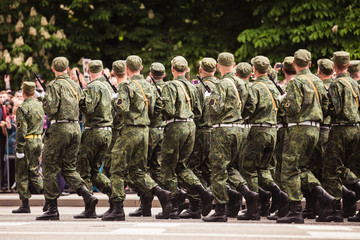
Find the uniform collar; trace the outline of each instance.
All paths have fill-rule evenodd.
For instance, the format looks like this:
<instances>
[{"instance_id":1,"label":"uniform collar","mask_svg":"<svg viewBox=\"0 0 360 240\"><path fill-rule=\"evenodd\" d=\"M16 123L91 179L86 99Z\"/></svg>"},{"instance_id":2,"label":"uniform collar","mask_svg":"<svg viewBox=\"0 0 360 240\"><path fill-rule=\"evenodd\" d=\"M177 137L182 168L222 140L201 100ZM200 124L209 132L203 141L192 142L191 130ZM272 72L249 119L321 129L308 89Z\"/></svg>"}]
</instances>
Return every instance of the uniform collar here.
<instances>
[{"instance_id":1,"label":"uniform collar","mask_svg":"<svg viewBox=\"0 0 360 240\"><path fill-rule=\"evenodd\" d=\"M137 75L135 75L130 78L130 80L137 80L144 79L143 75L141 74Z\"/></svg>"},{"instance_id":2,"label":"uniform collar","mask_svg":"<svg viewBox=\"0 0 360 240\"><path fill-rule=\"evenodd\" d=\"M303 74L307 74L311 73L310 69L309 68L305 68L307 69L304 69L300 71L299 72L297 75L298 76Z\"/></svg>"},{"instance_id":3,"label":"uniform collar","mask_svg":"<svg viewBox=\"0 0 360 240\"><path fill-rule=\"evenodd\" d=\"M347 72L345 73L341 73L336 76L336 78L344 77L348 77L351 75Z\"/></svg>"}]
</instances>

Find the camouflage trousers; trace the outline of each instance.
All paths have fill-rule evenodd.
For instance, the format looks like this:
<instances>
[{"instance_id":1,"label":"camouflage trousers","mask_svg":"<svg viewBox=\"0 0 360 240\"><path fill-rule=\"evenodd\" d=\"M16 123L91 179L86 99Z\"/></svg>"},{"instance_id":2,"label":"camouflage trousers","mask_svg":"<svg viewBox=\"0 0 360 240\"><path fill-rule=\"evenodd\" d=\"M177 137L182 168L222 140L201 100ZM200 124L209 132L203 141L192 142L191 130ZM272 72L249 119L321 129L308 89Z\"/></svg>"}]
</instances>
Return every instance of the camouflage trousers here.
<instances>
[{"instance_id":1,"label":"camouflage trousers","mask_svg":"<svg viewBox=\"0 0 360 240\"><path fill-rule=\"evenodd\" d=\"M274 152L276 140L277 130L276 128L268 127L252 127L248 136L248 143L247 147L245 151L243 169L242 173L247 182L249 189L253 191L258 192L258 188L259 186L268 191L270 187L274 182L272 176L269 169L269 163Z\"/></svg>"},{"instance_id":2,"label":"camouflage trousers","mask_svg":"<svg viewBox=\"0 0 360 240\"><path fill-rule=\"evenodd\" d=\"M210 184L210 176L211 176L209 156L210 145L210 141L212 128L197 128L195 135L195 142L193 151L189 159L188 166L199 179L201 183L206 189ZM190 190L187 195L193 199L200 200L198 193Z\"/></svg>"},{"instance_id":3,"label":"camouflage trousers","mask_svg":"<svg viewBox=\"0 0 360 240\"><path fill-rule=\"evenodd\" d=\"M54 199L59 198L60 194L57 179L57 174L60 172L67 184L71 186L73 190L78 191L85 183L76 170L76 164L81 135L80 127L78 123L56 123L51 125L49 129L47 129L45 136L43 158L42 165L43 163L44 187L44 194L46 199Z\"/></svg>"},{"instance_id":4,"label":"camouflage trousers","mask_svg":"<svg viewBox=\"0 0 360 240\"><path fill-rule=\"evenodd\" d=\"M111 185L112 191L110 201L117 202L125 201L124 182L128 177L130 181L136 188L145 193L149 193L153 188L157 186L156 182L153 180L147 172L147 156L148 144L149 130L147 126L124 126L121 130L112 150L111 173Z\"/></svg>"},{"instance_id":5,"label":"camouflage trousers","mask_svg":"<svg viewBox=\"0 0 360 240\"><path fill-rule=\"evenodd\" d=\"M338 200L342 198L342 185L351 185L358 181L359 181L360 167L360 133L358 127L354 126L333 126L330 131L328 142L323 163L323 183L326 190Z\"/></svg>"},{"instance_id":6,"label":"camouflage trousers","mask_svg":"<svg viewBox=\"0 0 360 240\"><path fill-rule=\"evenodd\" d=\"M283 151L281 173L281 181L283 189L289 196L289 201L301 201L303 197L302 191L311 192L314 187L320 185L320 183L309 169L311 155L315 147L318 142L320 131L319 127L309 126L293 126L287 128L288 140L285 142Z\"/></svg>"},{"instance_id":7,"label":"camouflage trousers","mask_svg":"<svg viewBox=\"0 0 360 240\"><path fill-rule=\"evenodd\" d=\"M269 164L269 170L276 184L280 187L282 186L281 182L281 178L282 158L283 150L285 142L289 142L288 141L287 127L282 127L277 130L277 135L275 147L274 152Z\"/></svg>"},{"instance_id":8,"label":"camouflage trousers","mask_svg":"<svg viewBox=\"0 0 360 240\"><path fill-rule=\"evenodd\" d=\"M245 149L246 149L249 143L247 139L250 131L250 127L245 127L247 128L241 128L242 134L242 139L240 147L240 153L238 170L241 172L242 172L243 166L244 157L245 153ZM249 126L251 125L246 125Z\"/></svg>"},{"instance_id":9,"label":"camouflage trousers","mask_svg":"<svg viewBox=\"0 0 360 240\"><path fill-rule=\"evenodd\" d=\"M31 194L29 188L29 183L30 181L37 191L39 193L43 191L43 181L41 177L38 172L39 168L39 160L41 153L42 147L42 143L41 138L27 138L24 149L25 157L20 159L16 158L15 161L15 179L17 187L18 192L21 200L25 200L30 198Z\"/></svg>"},{"instance_id":10,"label":"camouflage trousers","mask_svg":"<svg viewBox=\"0 0 360 240\"><path fill-rule=\"evenodd\" d=\"M223 204L227 203L229 200L227 186L228 185L233 188L237 189L246 183L242 176L241 176L239 172L234 166L238 166L240 150L239 148L242 140L241 135L241 129L237 127L220 127L212 129L211 136L210 151L209 155L211 170L211 187L214 198L216 203Z\"/></svg>"},{"instance_id":11,"label":"camouflage trousers","mask_svg":"<svg viewBox=\"0 0 360 240\"><path fill-rule=\"evenodd\" d=\"M152 178L159 184L163 183L163 179L161 173L161 164L160 159L162 142L164 137L164 129L165 128L162 127L158 128L149 128L149 135L148 156L148 163L147 161L148 170Z\"/></svg>"},{"instance_id":12,"label":"camouflage trousers","mask_svg":"<svg viewBox=\"0 0 360 240\"><path fill-rule=\"evenodd\" d=\"M180 181L182 186L189 190L193 189L195 186L200 184L200 181L188 166L189 157L193 150L195 139L195 124L192 122L174 122L165 126L161 155L161 167L162 175L164 179L163 186L175 196L178 194L178 186Z\"/></svg>"},{"instance_id":13,"label":"camouflage trousers","mask_svg":"<svg viewBox=\"0 0 360 240\"><path fill-rule=\"evenodd\" d=\"M108 177L104 174L99 171L103 162L103 158L105 154L108 150L112 136L112 132L108 130L94 128L90 129L85 129L82 134L77 163L77 171L84 180L89 191L92 192L93 190L93 185L105 194L111 195L110 188L110 181Z\"/></svg>"},{"instance_id":14,"label":"camouflage trousers","mask_svg":"<svg viewBox=\"0 0 360 240\"><path fill-rule=\"evenodd\" d=\"M114 145L116 141L119 136L120 130L113 128L112 131L112 136L110 145L103 157L103 171L102 171L105 175L106 177L110 179L111 173L110 175L110 170L112 155L111 153Z\"/></svg>"}]
</instances>

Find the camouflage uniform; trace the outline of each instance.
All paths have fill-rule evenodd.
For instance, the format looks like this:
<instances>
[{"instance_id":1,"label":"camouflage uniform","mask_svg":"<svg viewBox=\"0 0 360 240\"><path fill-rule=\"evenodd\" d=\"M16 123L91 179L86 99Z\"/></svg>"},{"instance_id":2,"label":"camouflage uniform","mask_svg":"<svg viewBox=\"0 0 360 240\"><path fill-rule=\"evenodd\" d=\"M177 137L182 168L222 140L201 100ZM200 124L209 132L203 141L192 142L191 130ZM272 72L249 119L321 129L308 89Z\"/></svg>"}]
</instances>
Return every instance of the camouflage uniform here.
<instances>
[{"instance_id":1,"label":"camouflage uniform","mask_svg":"<svg viewBox=\"0 0 360 240\"><path fill-rule=\"evenodd\" d=\"M94 186L104 193L110 195L111 191L110 182L109 178L104 174L99 172L101 166L103 162L103 158L109 147L112 136L111 127L113 119L112 115L111 98L113 91L111 87L104 77L100 77L90 82L84 92L85 98L80 104L80 108L84 115L84 130L81 139L81 143L79 151L77 166L77 170L86 183L87 188L92 192L92 186ZM93 61L91 61L88 68L91 70L92 65L90 65Z\"/></svg>"},{"instance_id":2,"label":"camouflage uniform","mask_svg":"<svg viewBox=\"0 0 360 240\"><path fill-rule=\"evenodd\" d=\"M39 159L41 154L42 144L41 136L44 122L44 112L41 103L36 100L32 97L27 97L19 107L16 112L17 129L16 130L16 152L25 154L24 158L16 158L15 163L15 178L17 185L17 189L21 200L29 199L31 196L28 186L30 181L38 192L42 192L43 188L43 181L38 172L39 168Z\"/></svg>"},{"instance_id":3,"label":"camouflage uniform","mask_svg":"<svg viewBox=\"0 0 360 240\"><path fill-rule=\"evenodd\" d=\"M46 199L57 199L60 195L57 180L57 175L60 170L66 182L76 191L86 184L76 170L76 162L81 135L80 127L78 122L79 118L79 101L83 99L83 93L78 84L74 81L65 73L56 77L47 87L43 105L46 114L51 122L51 126L46 131L44 142L43 164L44 186L44 192Z\"/></svg>"}]
</instances>

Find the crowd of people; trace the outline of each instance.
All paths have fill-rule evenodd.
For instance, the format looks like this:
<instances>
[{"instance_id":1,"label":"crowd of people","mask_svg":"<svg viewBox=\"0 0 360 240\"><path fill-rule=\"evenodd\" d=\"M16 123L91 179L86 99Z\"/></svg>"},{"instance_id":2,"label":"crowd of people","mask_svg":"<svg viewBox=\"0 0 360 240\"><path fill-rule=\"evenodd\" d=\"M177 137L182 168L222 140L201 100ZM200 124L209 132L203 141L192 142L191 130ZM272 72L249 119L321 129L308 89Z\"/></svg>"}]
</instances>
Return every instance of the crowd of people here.
<instances>
[{"instance_id":1,"label":"crowd of people","mask_svg":"<svg viewBox=\"0 0 360 240\"><path fill-rule=\"evenodd\" d=\"M250 63L242 62L236 65L234 55L227 52L219 54L217 60L206 56L199 63L199 81L189 80L187 59L179 55L171 60L172 80L165 81L165 66L158 62L152 63L147 79L141 73L143 67L141 57L133 55L114 62L111 70L106 73L101 60L91 60L88 65L89 83L78 78L75 69L69 71L69 62L64 56L53 59L52 67L55 77L44 89L32 82L23 82L23 103L18 107L16 126L16 180L22 205L14 213L30 213L28 182L32 182L39 192L43 191L46 201L43 214L36 220L59 220L57 199L60 195L56 177L59 172L75 192L84 199L85 210L74 218L100 218L104 221L125 221L123 201L125 200L125 185L131 186L140 196L141 206L129 216L151 216L151 204L154 196L158 197L163 211L156 215L157 219L201 218L206 222L226 222L229 217L235 217L239 220L259 220L263 216L280 223L304 223L304 218L315 219L320 222L360 221L360 213L356 214L356 202L360 195L359 168L359 91L360 61L350 61L350 54L344 51L334 52L332 59L321 59L317 61L317 74L311 72L311 53L304 49L300 49L272 67L267 56L255 56ZM99 216L95 211L98 200L93 194L93 187L108 195L110 208ZM43 149L41 143L45 113L50 124L45 132ZM39 159L42 153L43 179L37 175ZM276 79L280 69L284 75L284 80L279 84ZM243 196L246 201L246 209L240 212ZM306 197L306 205L303 210L300 201ZM189 207L184 211L184 202L188 197ZM213 206L215 201L215 213L207 217ZM82 114L82 126L78 123ZM218 70L220 77L214 77ZM27 170L32 165L32 171Z\"/></svg>"}]
</instances>

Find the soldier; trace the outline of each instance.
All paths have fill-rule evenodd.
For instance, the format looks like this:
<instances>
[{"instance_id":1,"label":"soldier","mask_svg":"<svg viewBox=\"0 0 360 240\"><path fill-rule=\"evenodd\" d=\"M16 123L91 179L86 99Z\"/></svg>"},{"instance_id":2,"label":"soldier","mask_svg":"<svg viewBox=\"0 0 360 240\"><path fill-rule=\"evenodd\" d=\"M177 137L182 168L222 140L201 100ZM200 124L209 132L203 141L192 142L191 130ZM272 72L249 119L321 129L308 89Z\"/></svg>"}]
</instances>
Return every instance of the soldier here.
<instances>
[{"instance_id":1,"label":"soldier","mask_svg":"<svg viewBox=\"0 0 360 240\"><path fill-rule=\"evenodd\" d=\"M17 129L16 130L16 149L15 172L15 178L19 195L22 201L22 205L17 209L12 211L12 213L30 213L29 199L31 195L28 185L29 185L29 180L39 193L43 193L43 181L38 172L39 168L39 159L41 154L42 144L41 136L44 123L44 112L41 103L34 99L35 87L35 82L24 82L22 85L22 93L25 101L19 106L16 112Z\"/></svg>"},{"instance_id":2,"label":"soldier","mask_svg":"<svg viewBox=\"0 0 360 240\"><path fill-rule=\"evenodd\" d=\"M43 105L46 114L52 125L47 129L44 141L43 164L44 186L44 193L48 208L44 214L36 218L36 220L59 220L59 215L57 207L57 199L60 195L56 176L60 170L65 181L83 198L85 203L85 216L88 217L94 214L98 199L89 192L84 181L76 171L76 162L81 134L80 126L78 121L79 117L79 103L83 98L83 93L78 84L68 77L69 65L68 60L64 57L56 57L52 63L52 70L56 76L55 80L51 81L46 92Z\"/></svg>"},{"instance_id":3,"label":"soldier","mask_svg":"<svg viewBox=\"0 0 360 240\"><path fill-rule=\"evenodd\" d=\"M329 108L331 119L331 127L323 164L323 183L326 188L339 201L342 195L342 184L347 185L354 189L358 197L360 196L359 167L358 161L360 156L359 151L360 147L359 134L359 124L360 120L359 115L359 88L357 83L349 75L347 69L350 64L350 56L349 52L339 51L333 53L334 70L337 74L329 89L329 96L332 104ZM331 215L324 221L343 221L341 214L341 206L336 204ZM353 217L349 217L347 221L360 221L360 214Z\"/></svg>"},{"instance_id":4,"label":"soldier","mask_svg":"<svg viewBox=\"0 0 360 240\"><path fill-rule=\"evenodd\" d=\"M335 203L335 199L331 196L322 188L320 183L309 169L309 161L312 153L318 141L320 130L320 124L323 120L323 112L327 112L328 102L327 94L323 84L316 76L311 73L309 68L311 64L311 53L304 49L300 49L294 53L294 66L297 73L296 77L287 84L287 92L286 101L283 102L288 124L288 140L284 147L282 159L281 175L281 179L283 190L289 195L289 211L287 216L277 218L277 223L304 223L301 204L302 196L301 188L310 193L320 202L320 211L318 220L322 221L329 213Z\"/></svg>"},{"instance_id":5,"label":"soldier","mask_svg":"<svg viewBox=\"0 0 360 240\"><path fill-rule=\"evenodd\" d=\"M215 200L215 213L208 217L203 218L203 221L210 222L227 222L226 204L228 204L230 195L235 198L239 191L245 197L248 209L247 212L248 219L253 219L253 215L257 208L258 194L249 190L245 181L237 170L240 152L241 136L241 132L240 128L244 128L242 113L244 99L239 96L238 88L244 95L248 93L244 83L232 72L235 66L234 57L231 53L224 52L219 54L217 67L221 74L222 78L218 85L217 91L213 91L208 101L210 108L210 118L214 124L211 133L210 149L209 156L211 167L211 187Z\"/></svg>"},{"instance_id":6,"label":"soldier","mask_svg":"<svg viewBox=\"0 0 360 240\"><path fill-rule=\"evenodd\" d=\"M350 73L350 77L354 79L359 85L360 83L360 60L353 60L351 61L350 62L350 66L349 66L347 71Z\"/></svg>"},{"instance_id":7,"label":"soldier","mask_svg":"<svg viewBox=\"0 0 360 240\"><path fill-rule=\"evenodd\" d=\"M185 58L181 56L177 56L171 60L171 69L174 80L170 81L163 87L162 94L163 107L162 111L164 118L168 121L165 128L161 154L161 168L164 187L170 191L174 196L172 203L173 207L170 216L165 216L161 213L155 216L158 220L166 218L179 219L177 196L178 192L178 179L185 188L191 191L196 191L199 195L202 201L202 214L206 215L211 211L212 203L212 195L203 186L200 181L187 165L190 155L193 150L195 139L195 127L194 118L198 118L201 114L201 108L196 89L194 85L184 77L188 69L188 64Z\"/></svg>"},{"instance_id":8,"label":"soldier","mask_svg":"<svg viewBox=\"0 0 360 240\"><path fill-rule=\"evenodd\" d=\"M147 165L150 175L158 184L162 184L161 165L160 161L161 147L164 135L164 128L166 124L166 121L162 120L162 115L160 114L155 116L150 119L149 134L148 156L147 161ZM156 94L158 90L161 92L165 84L163 80L165 76L165 69L164 65L158 62L153 62L150 67L150 76L156 81L156 85L157 86L153 85L154 88L159 88L154 90ZM151 216L151 211L153 196L142 192L139 192L141 204L140 207L133 212L129 213L129 216L145 216L143 217Z\"/></svg>"},{"instance_id":9,"label":"soldier","mask_svg":"<svg viewBox=\"0 0 360 240\"><path fill-rule=\"evenodd\" d=\"M214 77L216 70L216 60L212 58L203 58L200 62L199 72L204 84L210 89L209 93L202 84L198 83L196 86L202 110L202 114L200 118L196 120L195 145L189 160L188 166L200 180L203 186L210 186L210 174L211 176L209 159L210 141L211 131L213 123L212 124L209 112L209 107L207 99L211 92L216 91L216 86L220 81ZM180 214L180 218L187 218L200 219L201 215L200 198L197 193L189 192L188 194L190 203L188 208L185 212Z\"/></svg>"},{"instance_id":10,"label":"soldier","mask_svg":"<svg viewBox=\"0 0 360 240\"><path fill-rule=\"evenodd\" d=\"M248 119L251 126L250 132L248 138L249 142L244 152L243 175L247 181L250 190L258 192L258 186L272 193L273 202L276 202L280 215L285 212L286 213L287 196L278 186L273 179L269 169L269 163L275 148L277 129L276 121L279 103L281 97L279 92L274 83L269 80L267 73L270 66L270 62L268 58L263 56L258 56L252 59L253 69L256 80L254 84L250 87L248 99L244 111L243 116Z\"/></svg>"},{"instance_id":11,"label":"soldier","mask_svg":"<svg viewBox=\"0 0 360 240\"><path fill-rule=\"evenodd\" d=\"M113 211L108 215L102 217L102 221L125 221L125 215L123 209L123 202L125 198L124 187L124 182L127 177L132 184L139 190L148 194L152 193L158 197L162 206L164 216L168 216L172 207L171 202L172 195L168 191L161 189L146 171L146 166L149 132L148 127L150 123L149 115L152 117L155 99L155 93L153 88L144 78L140 73L143 67L141 58L135 55L127 56L126 63L126 69L129 80L118 85L118 94L114 95L113 106L123 120L123 126L118 134L122 137L117 138L112 151L111 169L110 167L112 192L110 199L113 205Z\"/></svg>"},{"instance_id":12,"label":"soldier","mask_svg":"<svg viewBox=\"0 0 360 240\"><path fill-rule=\"evenodd\" d=\"M111 99L113 92L112 88L103 76L104 72L103 65L101 60L91 60L88 66L88 71L91 80L84 91L84 99L80 103L80 108L83 114L84 120L84 130L82 134L77 163L77 171L84 180L89 191L92 193L93 185L102 192L110 197L111 193L111 186L109 178L104 174L99 172L101 166L103 162L103 158L109 147L112 135L111 129L113 118L112 116ZM97 218L95 211L92 216L86 216L84 211L80 214L73 217L76 218Z\"/></svg>"}]
</instances>

